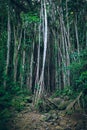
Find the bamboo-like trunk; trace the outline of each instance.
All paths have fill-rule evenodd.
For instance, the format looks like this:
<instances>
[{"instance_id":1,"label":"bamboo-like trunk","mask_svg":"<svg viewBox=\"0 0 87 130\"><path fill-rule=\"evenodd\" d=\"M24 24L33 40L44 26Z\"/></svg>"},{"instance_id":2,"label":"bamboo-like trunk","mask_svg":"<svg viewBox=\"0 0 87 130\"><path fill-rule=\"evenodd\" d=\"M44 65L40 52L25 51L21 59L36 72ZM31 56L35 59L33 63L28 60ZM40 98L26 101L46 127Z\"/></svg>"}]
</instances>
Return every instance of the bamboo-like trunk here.
<instances>
[{"instance_id":1,"label":"bamboo-like trunk","mask_svg":"<svg viewBox=\"0 0 87 130\"><path fill-rule=\"evenodd\" d=\"M44 41L44 46L43 57L43 61L41 73L38 85L39 86L39 90L38 88L36 92L35 103L36 103L43 94L44 90L44 74L45 64L46 58L47 44L47 16L46 5L46 1L44 0L44 4L43 2L44 5L44 9L43 7L44 11L44 19L43 17L44 23L44 27L43 32L44 30L43 34L44 38L43 37ZM41 3L42 3L42 2L41 1ZM42 6L41 5L41 7L42 7ZM43 16L43 15L42 14L42 16Z\"/></svg>"},{"instance_id":2,"label":"bamboo-like trunk","mask_svg":"<svg viewBox=\"0 0 87 130\"><path fill-rule=\"evenodd\" d=\"M46 4L45 0L44 1L44 17L45 21L43 22L45 22L44 33L43 31L44 35L44 46L43 59L42 72L41 70L40 82L39 80L41 87L40 86L39 96L41 93L44 80L44 73L45 65L46 57L47 43L47 15L46 8Z\"/></svg>"},{"instance_id":3,"label":"bamboo-like trunk","mask_svg":"<svg viewBox=\"0 0 87 130\"><path fill-rule=\"evenodd\" d=\"M67 86L66 85L66 73L65 75L64 69L66 66L66 58L65 45L64 32L64 28L63 24L64 26L63 20L62 9L60 7L60 13L59 11L60 18L61 32L62 42L62 46L61 50L62 48L62 52L63 54L62 55L63 59L62 57L63 61L62 59L63 63L62 61L63 66L62 68L63 82L63 87Z\"/></svg>"},{"instance_id":4,"label":"bamboo-like trunk","mask_svg":"<svg viewBox=\"0 0 87 130\"><path fill-rule=\"evenodd\" d=\"M61 60L60 51L58 51L58 65L59 69L58 78L58 85L59 87L57 88L61 90L62 86L61 75L61 69L60 71L61 67ZM59 50L59 49L58 48L58 50Z\"/></svg>"},{"instance_id":5,"label":"bamboo-like trunk","mask_svg":"<svg viewBox=\"0 0 87 130\"><path fill-rule=\"evenodd\" d=\"M87 30L86 32L86 48L87 46Z\"/></svg>"},{"instance_id":6,"label":"bamboo-like trunk","mask_svg":"<svg viewBox=\"0 0 87 130\"><path fill-rule=\"evenodd\" d=\"M55 55L54 60L54 74L53 77L54 77L53 81L54 79L53 84L53 90L57 89L58 87L58 69L57 71L58 67L58 45L57 41L58 39L56 37L56 33L54 29L52 29L53 36L54 40L54 50L53 55Z\"/></svg>"},{"instance_id":7,"label":"bamboo-like trunk","mask_svg":"<svg viewBox=\"0 0 87 130\"><path fill-rule=\"evenodd\" d=\"M21 89L23 87L24 77L25 64L25 58L26 54L25 49L26 48L23 48L23 52L22 65L22 72L20 76L21 80ZM24 28L24 45L23 46L25 47L25 37L26 39L25 34L26 36L25 32L26 32Z\"/></svg>"},{"instance_id":8,"label":"bamboo-like trunk","mask_svg":"<svg viewBox=\"0 0 87 130\"><path fill-rule=\"evenodd\" d=\"M61 32L62 38L63 50L62 48L63 56L64 61L63 59L64 62L63 63L65 70L64 68L65 72L63 72L63 76L64 88L66 86L70 86L70 70L65 68L69 67L70 63L69 50L70 52L70 45L69 32L68 33L67 33L64 22L63 17L62 8L60 8L60 13L59 11L60 18ZM69 31L69 27L68 30Z\"/></svg>"},{"instance_id":9,"label":"bamboo-like trunk","mask_svg":"<svg viewBox=\"0 0 87 130\"><path fill-rule=\"evenodd\" d=\"M29 89L31 90L32 89L32 85L33 73L33 63L34 55L33 55L35 43L33 40L33 48L31 54L30 69L30 73L29 76L30 74L29 83Z\"/></svg>"},{"instance_id":10,"label":"bamboo-like trunk","mask_svg":"<svg viewBox=\"0 0 87 130\"><path fill-rule=\"evenodd\" d=\"M78 56L80 52L79 40L78 33L77 20L77 14L75 14L75 22L74 20L75 30L76 38L77 46Z\"/></svg>"},{"instance_id":11,"label":"bamboo-like trunk","mask_svg":"<svg viewBox=\"0 0 87 130\"><path fill-rule=\"evenodd\" d=\"M10 58L10 51L11 37L11 25L10 21L11 23L10 12L10 5L8 5L8 23L7 30L8 34L7 43L7 52L6 63L6 67L5 71L6 77L8 74L8 70ZM6 79L4 82L4 86L6 87Z\"/></svg>"},{"instance_id":12,"label":"bamboo-like trunk","mask_svg":"<svg viewBox=\"0 0 87 130\"><path fill-rule=\"evenodd\" d=\"M39 71L40 67L40 49L41 37L41 12L40 15L40 19L39 32L39 39L38 50L37 63L37 69L36 74L35 85L36 87L39 81L39 73L40 69Z\"/></svg>"},{"instance_id":13,"label":"bamboo-like trunk","mask_svg":"<svg viewBox=\"0 0 87 130\"><path fill-rule=\"evenodd\" d=\"M22 27L20 32L20 36L19 37L17 37L17 32L18 32L18 29L16 33L15 27L14 27L14 59L13 59L13 65L14 65L14 82L16 82L17 79L18 54L19 54L19 51L21 46L21 40L22 40ZM19 29L19 28L18 28Z\"/></svg>"},{"instance_id":14,"label":"bamboo-like trunk","mask_svg":"<svg viewBox=\"0 0 87 130\"><path fill-rule=\"evenodd\" d=\"M70 42L70 29L69 24L68 11L68 5L67 4L68 0L66 0L66 13L67 25L67 34L68 44L69 52L71 47Z\"/></svg>"},{"instance_id":15,"label":"bamboo-like trunk","mask_svg":"<svg viewBox=\"0 0 87 130\"><path fill-rule=\"evenodd\" d=\"M60 89L59 87L60 90L64 88L64 86L65 88L64 83L66 83L65 78L65 74L63 73L63 69L62 71L62 78L59 77L59 81L61 82L60 85ZM63 56L63 55L61 51L60 46L58 50L59 50L59 56L63 64L64 61ZM59 66L60 67L60 63ZM62 82L63 80L63 84ZM59 68L59 69L60 69L61 68Z\"/></svg>"}]
</instances>

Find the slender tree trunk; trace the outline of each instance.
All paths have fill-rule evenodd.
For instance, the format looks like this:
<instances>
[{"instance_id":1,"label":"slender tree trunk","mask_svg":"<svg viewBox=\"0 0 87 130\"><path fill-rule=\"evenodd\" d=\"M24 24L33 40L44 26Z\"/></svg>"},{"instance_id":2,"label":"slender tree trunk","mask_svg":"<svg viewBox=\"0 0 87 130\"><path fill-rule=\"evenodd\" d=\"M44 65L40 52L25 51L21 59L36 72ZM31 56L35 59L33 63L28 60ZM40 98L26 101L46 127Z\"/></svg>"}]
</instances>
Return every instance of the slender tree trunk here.
<instances>
[{"instance_id":1,"label":"slender tree trunk","mask_svg":"<svg viewBox=\"0 0 87 130\"><path fill-rule=\"evenodd\" d=\"M66 0L66 13L67 25L67 34L68 44L69 52L70 50L70 46L71 48L70 41L70 32L69 21L68 14L69 16L68 11L68 5L67 4L68 0Z\"/></svg>"},{"instance_id":2,"label":"slender tree trunk","mask_svg":"<svg viewBox=\"0 0 87 130\"><path fill-rule=\"evenodd\" d=\"M24 39L23 52L22 64L22 68L21 79L21 89L23 87L24 77L25 65L25 58L26 54L25 49L25 34L26 36L25 32L26 32L24 28Z\"/></svg>"},{"instance_id":3,"label":"slender tree trunk","mask_svg":"<svg viewBox=\"0 0 87 130\"><path fill-rule=\"evenodd\" d=\"M44 0L44 20L43 18L44 22L44 30L43 28L44 32L42 33L44 33L43 37L44 36L43 40L44 38L44 46L43 57L43 61L41 73L38 85L39 86L39 90L38 88L36 92L35 103L39 100L39 99L42 95L43 97L44 87L44 74L45 64L46 58L47 44L47 16L46 5L46 1Z\"/></svg>"},{"instance_id":4,"label":"slender tree trunk","mask_svg":"<svg viewBox=\"0 0 87 130\"><path fill-rule=\"evenodd\" d=\"M60 49L58 49L58 65L59 69L58 78L58 85L59 87L57 88L61 90L62 86L61 75L61 60Z\"/></svg>"},{"instance_id":5,"label":"slender tree trunk","mask_svg":"<svg viewBox=\"0 0 87 130\"><path fill-rule=\"evenodd\" d=\"M47 88L47 92L50 93L51 88L49 87L51 87L50 82L50 77L51 79L50 74L50 52L51 54L50 50L51 52L50 48L50 44L48 44L48 48L46 49L48 49L47 54L47 71L45 72L48 72L44 75L46 75L45 78L47 75L47 81L46 79L47 82L47 86L46 84ZM48 28L48 42L50 39L50 28Z\"/></svg>"},{"instance_id":6,"label":"slender tree trunk","mask_svg":"<svg viewBox=\"0 0 87 130\"><path fill-rule=\"evenodd\" d=\"M56 34L57 32L54 29L52 29L53 36L52 38L54 42L54 44L52 48L53 48L53 54L52 55L54 55L53 60L54 60L54 63L53 63L53 70L54 70L54 73L53 74L55 74L52 76L53 77L53 85L52 86L53 86L53 90L55 90L56 88L58 88L58 72L57 69L58 69L58 64L57 64L58 63L58 43L57 43L58 39L56 38ZM54 39L53 38L54 38ZM51 53L52 53L52 52Z\"/></svg>"},{"instance_id":7,"label":"slender tree trunk","mask_svg":"<svg viewBox=\"0 0 87 130\"><path fill-rule=\"evenodd\" d=\"M32 89L32 85L33 73L33 65L34 55L33 55L35 43L33 40L33 48L31 54L30 69L30 73L29 84L29 89L31 90Z\"/></svg>"},{"instance_id":8,"label":"slender tree trunk","mask_svg":"<svg viewBox=\"0 0 87 130\"><path fill-rule=\"evenodd\" d=\"M6 67L5 71L6 77L8 75L8 71L10 58L10 51L11 37L11 26L10 21L11 23L10 18L10 5L8 5L8 23L7 30L8 34L7 43L7 52L6 63ZM6 79L4 82L4 86L6 87Z\"/></svg>"},{"instance_id":9,"label":"slender tree trunk","mask_svg":"<svg viewBox=\"0 0 87 130\"><path fill-rule=\"evenodd\" d=\"M55 89L58 89L58 49L57 40L55 36ZM55 33L55 35L56 35L56 34Z\"/></svg>"},{"instance_id":10,"label":"slender tree trunk","mask_svg":"<svg viewBox=\"0 0 87 130\"><path fill-rule=\"evenodd\" d=\"M70 86L70 70L66 68L69 67L70 63L69 50L70 52L70 45L69 32L68 33L67 33L64 22L63 17L62 8L60 8L60 13L59 11L60 18L61 32L62 38L63 50L62 48L63 55L64 59L63 57L64 60L63 65L64 65L63 69L65 70L62 70L66 72L63 72L63 78L64 86ZM69 27L68 30L69 31Z\"/></svg>"},{"instance_id":11,"label":"slender tree trunk","mask_svg":"<svg viewBox=\"0 0 87 130\"><path fill-rule=\"evenodd\" d=\"M38 50L37 63L37 69L36 74L35 85L36 87L39 81L39 77L40 65L40 49L41 37L41 12L40 15L40 19L39 32L39 39Z\"/></svg>"},{"instance_id":12,"label":"slender tree trunk","mask_svg":"<svg viewBox=\"0 0 87 130\"><path fill-rule=\"evenodd\" d=\"M22 29L21 27L20 36L18 38L17 35L15 34L17 34L18 30L17 31L17 33L15 29L14 27L14 58L13 62L14 66L14 82L16 82L17 78L17 73L18 59L19 57L18 56L21 45L22 35Z\"/></svg>"},{"instance_id":13,"label":"slender tree trunk","mask_svg":"<svg viewBox=\"0 0 87 130\"><path fill-rule=\"evenodd\" d=\"M44 17L45 21L44 34L44 46L43 59L43 63L42 70L40 78L41 87L42 86L44 77L44 71L45 65L46 57L47 43L47 15L46 8L46 4L45 0L44 1ZM41 90L40 89L40 91L41 91Z\"/></svg>"},{"instance_id":14,"label":"slender tree trunk","mask_svg":"<svg viewBox=\"0 0 87 130\"><path fill-rule=\"evenodd\" d=\"M68 43L66 48L67 50L66 49L67 53L67 66L70 66L70 56L69 55L71 46L70 41L70 33L69 29L70 31L69 27L69 23L68 12L68 8L67 4L68 0L66 0L66 11L67 25L67 30L66 37L68 41L66 42ZM67 82L69 83L67 83L69 87L70 85L70 70L68 68L67 72L67 75L68 79L67 77L68 81Z\"/></svg>"},{"instance_id":15,"label":"slender tree trunk","mask_svg":"<svg viewBox=\"0 0 87 130\"><path fill-rule=\"evenodd\" d=\"M70 63L70 60L68 47L66 37L65 38L65 42L66 54L66 67L69 67ZM67 86L70 86L70 70L68 68L66 72L67 80Z\"/></svg>"},{"instance_id":16,"label":"slender tree trunk","mask_svg":"<svg viewBox=\"0 0 87 130\"><path fill-rule=\"evenodd\" d=\"M64 25L63 27L63 22L62 9L60 7L60 13L59 11L60 19L61 30L62 44L62 51L63 55L62 53L63 56L62 60L63 58L62 62L63 60L62 64L63 64L62 68L63 82L64 86L63 87L67 86L66 85L66 75L64 71L64 70L66 67L66 55L65 48L65 44L64 40L65 42L64 35L64 29L63 31L64 27L63 29Z\"/></svg>"},{"instance_id":17,"label":"slender tree trunk","mask_svg":"<svg viewBox=\"0 0 87 130\"><path fill-rule=\"evenodd\" d=\"M77 14L75 14L75 19L74 23L75 27L76 38L77 46L78 56L80 52L79 41L78 33L77 20Z\"/></svg>"},{"instance_id":18,"label":"slender tree trunk","mask_svg":"<svg viewBox=\"0 0 87 130\"><path fill-rule=\"evenodd\" d=\"M60 78L61 84L60 82L61 85L60 86L61 88L59 89L64 89L65 85L64 87L64 83L66 83L65 79L65 75L63 71L63 66L62 66L61 70L62 68L61 72L62 71L60 74L61 76L62 74L62 78ZM62 65L64 61L63 55L61 51L61 48L59 46L59 51L60 61L62 61ZM63 80L63 84L62 82ZM59 63L59 65L60 65L60 64Z\"/></svg>"},{"instance_id":19,"label":"slender tree trunk","mask_svg":"<svg viewBox=\"0 0 87 130\"><path fill-rule=\"evenodd\" d=\"M87 46L87 30L86 32L86 48Z\"/></svg>"}]
</instances>

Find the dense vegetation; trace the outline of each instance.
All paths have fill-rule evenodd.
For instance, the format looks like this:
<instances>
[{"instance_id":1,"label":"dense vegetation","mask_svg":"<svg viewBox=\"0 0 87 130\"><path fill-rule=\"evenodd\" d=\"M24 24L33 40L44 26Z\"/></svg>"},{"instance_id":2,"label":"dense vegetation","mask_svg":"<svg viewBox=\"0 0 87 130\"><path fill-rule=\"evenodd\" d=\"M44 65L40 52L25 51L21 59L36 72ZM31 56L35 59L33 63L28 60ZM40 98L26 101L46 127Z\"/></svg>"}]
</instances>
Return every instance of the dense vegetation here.
<instances>
[{"instance_id":1,"label":"dense vegetation","mask_svg":"<svg viewBox=\"0 0 87 130\"><path fill-rule=\"evenodd\" d=\"M57 97L61 95L67 95L74 100L82 91L82 107L86 112L87 102L87 0L27 0L5 0L1 0L0 3L0 127L4 130L3 125L12 115L11 111L15 109L19 111L22 110L26 101L26 96L32 94L33 99L33 103L36 104L41 101L41 104L44 96L49 95L49 96L53 94L52 98L53 97Z\"/></svg>"}]
</instances>

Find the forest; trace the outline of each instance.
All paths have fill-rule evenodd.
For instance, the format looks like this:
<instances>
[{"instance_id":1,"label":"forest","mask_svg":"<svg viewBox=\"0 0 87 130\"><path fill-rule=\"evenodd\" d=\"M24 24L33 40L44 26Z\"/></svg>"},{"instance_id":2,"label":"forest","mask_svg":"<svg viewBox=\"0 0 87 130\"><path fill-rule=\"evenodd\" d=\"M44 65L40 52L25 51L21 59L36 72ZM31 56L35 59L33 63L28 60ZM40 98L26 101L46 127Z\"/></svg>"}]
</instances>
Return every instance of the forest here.
<instances>
[{"instance_id":1,"label":"forest","mask_svg":"<svg viewBox=\"0 0 87 130\"><path fill-rule=\"evenodd\" d=\"M87 0L0 0L0 130L87 130Z\"/></svg>"}]
</instances>

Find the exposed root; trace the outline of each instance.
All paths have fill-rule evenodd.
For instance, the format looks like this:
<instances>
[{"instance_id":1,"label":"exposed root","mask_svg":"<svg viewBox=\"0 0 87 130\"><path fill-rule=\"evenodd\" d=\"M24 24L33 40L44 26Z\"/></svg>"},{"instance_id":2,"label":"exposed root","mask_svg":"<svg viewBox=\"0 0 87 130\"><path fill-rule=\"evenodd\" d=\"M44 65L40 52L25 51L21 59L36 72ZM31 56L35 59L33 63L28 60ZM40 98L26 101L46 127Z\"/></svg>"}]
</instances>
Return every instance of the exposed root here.
<instances>
[{"instance_id":1,"label":"exposed root","mask_svg":"<svg viewBox=\"0 0 87 130\"><path fill-rule=\"evenodd\" d=\"M75 110L75 109L76 103L80 109L81 108L80 101L81 95L82 97L82 92L80 92L79 96L72 102L67 106L66 111L65 113L69 112L67 111Z\"/></svg>"},{"instance_id":2,"label":"exposed root","mask_svg":"<svg viewBox=\"0 0 87 130\"><path fill-rule=\"evenodd\" d=\"M48 98L44 98L45 102L52 108L52 106L56 108L58 108L58 105L53 102L49 99Z\"/></svg>"}]
</instances>

